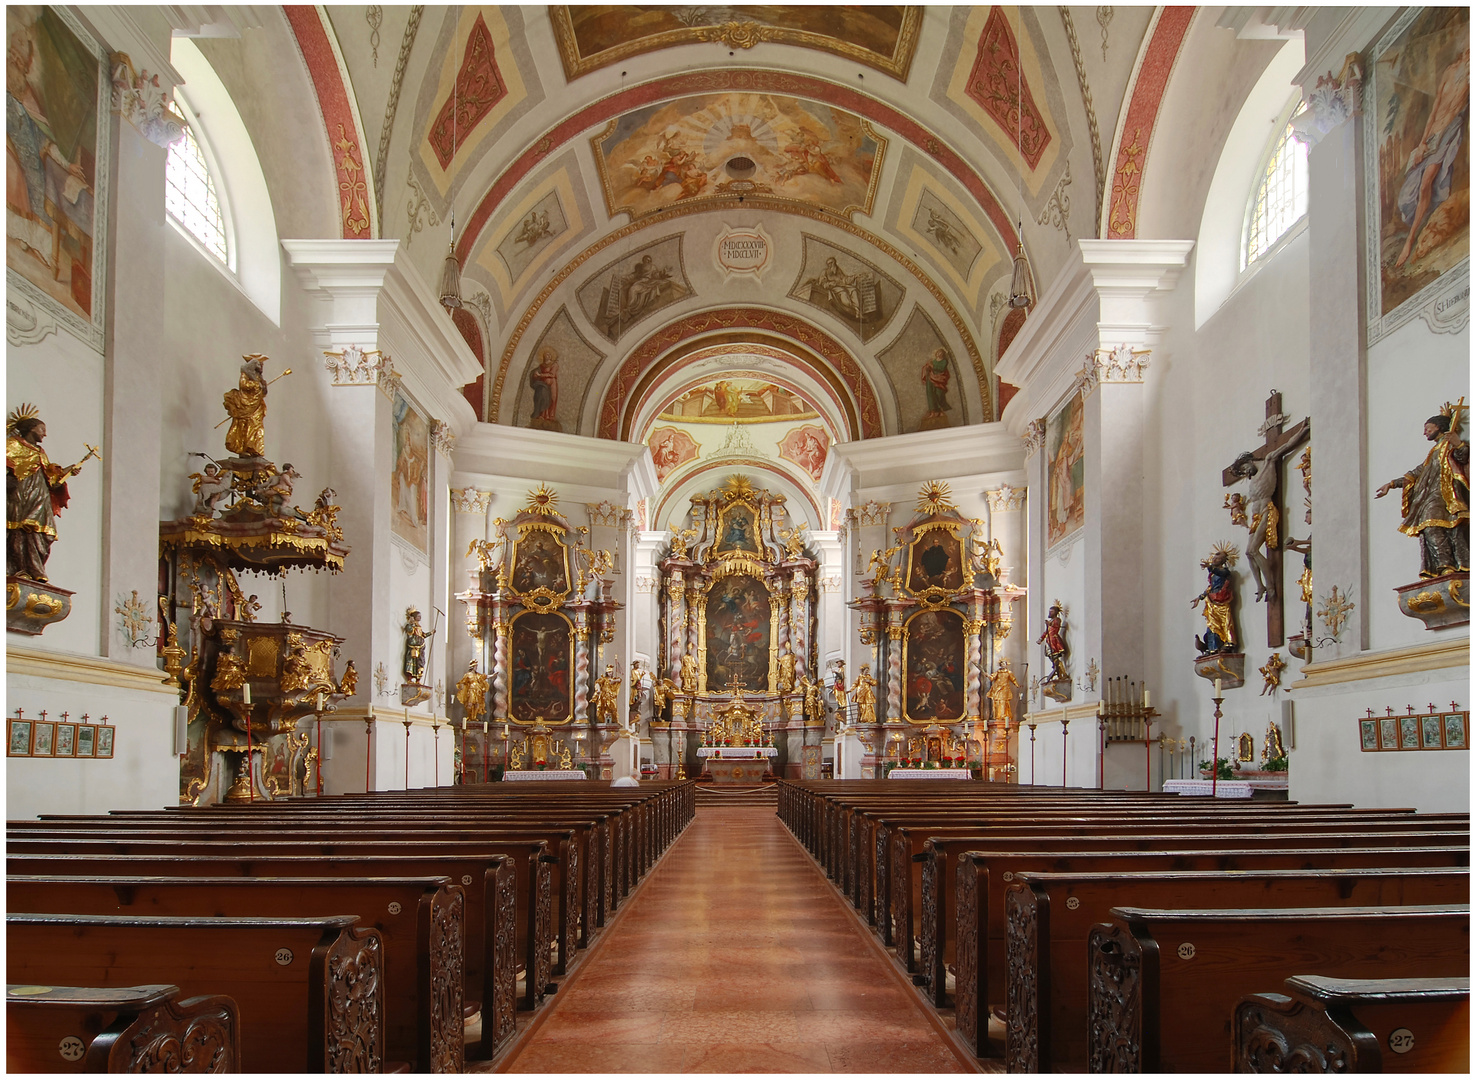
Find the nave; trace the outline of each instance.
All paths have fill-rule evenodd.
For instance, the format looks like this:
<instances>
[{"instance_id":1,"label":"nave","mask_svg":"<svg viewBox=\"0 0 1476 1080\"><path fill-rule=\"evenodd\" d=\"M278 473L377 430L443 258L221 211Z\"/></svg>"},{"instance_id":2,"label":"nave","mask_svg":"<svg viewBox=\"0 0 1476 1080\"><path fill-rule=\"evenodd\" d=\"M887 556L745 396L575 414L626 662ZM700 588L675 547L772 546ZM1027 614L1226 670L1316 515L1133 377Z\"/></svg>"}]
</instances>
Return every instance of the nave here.
<instances>
[{"instance_id":1,"label":"nave","mask_svg":"<svg viewBox=\"0 0 1476 1080\"><path fill-rule=\"evenodd\" d=\"M780 824L772 803L714 794L616 919L565 992L558 994L539 1026L502 1068L517 1073L609 1072L946 1073L969 1071L890 962L864 933L815 864Z\"/></svg>"}]
</instances>

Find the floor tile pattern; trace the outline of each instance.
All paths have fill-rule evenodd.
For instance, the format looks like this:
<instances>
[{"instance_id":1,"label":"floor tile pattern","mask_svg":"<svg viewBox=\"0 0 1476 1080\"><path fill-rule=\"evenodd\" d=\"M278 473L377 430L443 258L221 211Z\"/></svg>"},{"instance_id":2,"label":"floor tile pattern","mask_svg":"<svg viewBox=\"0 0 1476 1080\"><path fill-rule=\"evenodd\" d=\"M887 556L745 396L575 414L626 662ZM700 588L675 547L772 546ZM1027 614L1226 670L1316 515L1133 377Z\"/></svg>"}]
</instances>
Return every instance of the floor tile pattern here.
<instances>
[{"instance_id":1,"label":"floor tile pattern","mask_svg":"<svg viewBox=\"0 0 1476 1080\"><path fill-rule=\"evenodd\" d=\"M576 1072L697 1073L960 1072L959 1062L922 1012L922 1006L896 982L814 864L785 831L771 808L703 807L566 991L559 993L543 1023L507 1066L507 1072Z\"/></svg>"}]
</instances>

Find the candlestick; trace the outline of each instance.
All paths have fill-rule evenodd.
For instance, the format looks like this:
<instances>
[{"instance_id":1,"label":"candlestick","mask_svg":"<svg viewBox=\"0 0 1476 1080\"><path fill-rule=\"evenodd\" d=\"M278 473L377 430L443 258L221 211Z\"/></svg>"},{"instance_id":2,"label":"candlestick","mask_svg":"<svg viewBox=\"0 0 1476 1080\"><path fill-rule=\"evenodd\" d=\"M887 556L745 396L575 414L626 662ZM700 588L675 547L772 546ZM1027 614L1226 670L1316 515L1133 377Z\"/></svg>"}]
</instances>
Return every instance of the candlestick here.
<instances>
[{"instance_id":1,"label":"candlestick","mask_svg":"<svg viewBox=\"0 0 1476 1080\"><path fill-rule=\"evenodd\" d=\"M1216 678L1214 682L1214 697L1217 699L1221 698L1222 692L1222 681L1220 678Z\"/></svg>"},{"instance_id":2,"label":"candlestick","mask_svg":"<svg viewBox=\"0 0 1476 1080\"><path fill-rule=\"evenodd\" d=\"M251 705L252 703L251 688L249 683L242 683L242 703L245 705Z\"/></svg>"}]
</instances>

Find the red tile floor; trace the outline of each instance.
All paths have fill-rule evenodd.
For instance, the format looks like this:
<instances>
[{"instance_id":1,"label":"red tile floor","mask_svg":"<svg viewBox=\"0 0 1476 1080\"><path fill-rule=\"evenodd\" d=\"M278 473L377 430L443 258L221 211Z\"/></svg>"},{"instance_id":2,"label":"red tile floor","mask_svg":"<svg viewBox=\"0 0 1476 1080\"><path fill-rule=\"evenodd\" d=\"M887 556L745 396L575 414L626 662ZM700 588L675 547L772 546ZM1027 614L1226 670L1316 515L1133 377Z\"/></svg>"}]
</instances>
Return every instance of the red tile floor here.
<instances>
[{"instance_id":1,"label":"red tile floor","mask_svg":"<svg viewBox=\"0 0 1476 1080\"><path fill-rule=\"evenodd\" d=\"M962 1072L960 1060L933 1026L915 995L899 983L813 862L781 825L772 808L703 807L556 999L536 1031L499 1072L576 1072L697 1073Z\"/></svg>"}]
</instances>

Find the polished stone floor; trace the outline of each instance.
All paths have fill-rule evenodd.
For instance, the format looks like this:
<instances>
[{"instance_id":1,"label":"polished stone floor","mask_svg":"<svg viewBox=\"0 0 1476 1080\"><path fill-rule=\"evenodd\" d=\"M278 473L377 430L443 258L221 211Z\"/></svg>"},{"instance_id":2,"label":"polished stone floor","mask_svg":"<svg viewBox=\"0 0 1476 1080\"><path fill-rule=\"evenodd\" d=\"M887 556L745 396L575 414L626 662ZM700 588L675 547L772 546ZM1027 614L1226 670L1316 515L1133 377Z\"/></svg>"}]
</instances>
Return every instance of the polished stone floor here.
<instances>
[{"instance_id":1,"label":"polished stone floor","mask_svg":"<svg viewBox=\"0 0 1476 1080\"><path fill-rule=\"evenodd\" d=\"M696 818L600 940L567 988L558 994L543 1021L500 1072L713 1072L822 1073L961 1072L961 1063L908 987L904 987L816 867L781 825L771 807L699 807Z\"/></svg>"}]
</instances>

